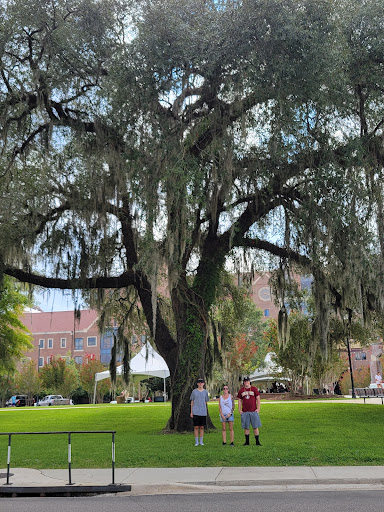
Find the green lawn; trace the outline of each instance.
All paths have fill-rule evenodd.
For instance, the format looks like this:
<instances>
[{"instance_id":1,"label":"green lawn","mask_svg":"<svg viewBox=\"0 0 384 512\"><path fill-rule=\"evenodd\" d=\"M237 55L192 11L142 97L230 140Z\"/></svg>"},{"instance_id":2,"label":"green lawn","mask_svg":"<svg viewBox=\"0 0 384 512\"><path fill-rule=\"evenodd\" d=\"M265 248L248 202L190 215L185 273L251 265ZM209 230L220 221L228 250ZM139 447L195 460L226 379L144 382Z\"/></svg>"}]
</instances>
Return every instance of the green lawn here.
<instances>
[{"instance_id":1,"label":"green lawn","mask_svg":"<svg viewBox=\"0 0 384 512\"><path fill-rule=\"evenodd\" d=\"M162 433L170 412L169 404L140 404L61 407L0 409L0 432L88 430L116 430L116 467L172 467L219 466L380 465L384 465L384 453L380 446L383 430L384 406L380 405L312 402L314 403L262 403L261 417L263 425L260 431L261 447L255 447L253 439L249 447L242 446L244 441L239 415L235 412L235 447L222 446L220 426L217 403L209 403L210 414L219 430L206 433L203 446L195 447L193 434L171 435ZM11 467L52 468L67 468L67 435L19 435L12 437ZM111 435L102 434L72 435L72 468L103 467L111 467ZM8 436L1 435L0 440L0 468L6 468Z\"/></svg>"}]
</instances>

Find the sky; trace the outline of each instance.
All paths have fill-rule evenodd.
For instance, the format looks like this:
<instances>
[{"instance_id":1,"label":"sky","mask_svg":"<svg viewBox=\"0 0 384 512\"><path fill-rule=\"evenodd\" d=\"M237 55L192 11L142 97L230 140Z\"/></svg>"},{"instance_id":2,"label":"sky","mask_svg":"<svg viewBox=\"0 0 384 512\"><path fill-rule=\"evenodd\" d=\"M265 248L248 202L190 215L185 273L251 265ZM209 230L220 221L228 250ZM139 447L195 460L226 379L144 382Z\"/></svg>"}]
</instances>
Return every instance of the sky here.
<instances>
[{"instance_id":1,"label":"sky","mask_svg":"<svg viewBox=\"0 0 384 512\"><path fill-rule=\"evenodd\" d=\"M34 298L35 305L40 307L44 312L48 312L65 311L73 310L74 306L73 296L71 292L67 290L48 290L43 292L38 293L38 292L35 293ZM80 303L81 308L83 309L86 307L81 300L78 299Z\"/></svg>"}]
</instances>

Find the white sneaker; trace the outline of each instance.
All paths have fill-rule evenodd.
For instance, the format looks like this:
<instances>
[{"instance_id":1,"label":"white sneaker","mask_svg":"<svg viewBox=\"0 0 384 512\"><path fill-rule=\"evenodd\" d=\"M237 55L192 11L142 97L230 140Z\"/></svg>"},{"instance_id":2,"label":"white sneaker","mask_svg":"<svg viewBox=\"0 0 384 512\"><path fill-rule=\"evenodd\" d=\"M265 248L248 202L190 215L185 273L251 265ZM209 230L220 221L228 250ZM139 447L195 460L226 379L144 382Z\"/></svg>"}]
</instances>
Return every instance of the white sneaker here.
<instances>
[{"instance_id":1,"label":"white sneaker","mask_svg":"<svg viewBox=\"0 0 384 512\"><path fill-rule=\"evenodd\" d=\"M200 443L195 443L195 446L198 446L199 444Z\"/></svg>"},{"instance_id":2,"label":"white sneaker","mask_svg":"<svg viewBox=\"0 0 384 512\"><path fill-rule=\"evenodd\" d=\"M204 443L202 442L199 443L201 444L199 445L204 446Z\"/></svg>"}]
</instances>

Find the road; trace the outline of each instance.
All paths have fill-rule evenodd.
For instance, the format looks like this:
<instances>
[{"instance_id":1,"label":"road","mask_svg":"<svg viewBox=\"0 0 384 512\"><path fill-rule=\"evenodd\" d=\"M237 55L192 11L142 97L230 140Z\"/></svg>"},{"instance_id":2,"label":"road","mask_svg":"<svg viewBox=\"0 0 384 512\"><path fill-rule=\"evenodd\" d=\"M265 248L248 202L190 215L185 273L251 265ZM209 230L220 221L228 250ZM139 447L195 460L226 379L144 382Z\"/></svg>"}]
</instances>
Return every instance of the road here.
<instances>
[{"instance_id":1,"label":"road","mask_svg":"<svg viewBox=\"0 0 384 512\"><path fill-rule=\"evenodd\" d=\"M371 510L382 510L384 495L384 491L361 490L353 491L324 491L268 492L224 493L137 496L106 495L90 497L40 498L0 498L0 512L139 512L232 512L236 511L245 512L249 511L268 512L364 512Z\"/></svg>"}]
</instances>

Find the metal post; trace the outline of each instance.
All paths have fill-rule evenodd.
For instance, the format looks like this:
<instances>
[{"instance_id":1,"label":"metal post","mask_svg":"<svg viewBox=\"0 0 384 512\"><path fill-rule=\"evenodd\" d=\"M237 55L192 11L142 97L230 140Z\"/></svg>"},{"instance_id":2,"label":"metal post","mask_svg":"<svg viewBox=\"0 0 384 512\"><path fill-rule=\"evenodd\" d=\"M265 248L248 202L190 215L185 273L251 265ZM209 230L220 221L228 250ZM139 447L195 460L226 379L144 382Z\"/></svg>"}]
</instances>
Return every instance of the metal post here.
<instances>
[{"instance_id":1,"label":"metal post","mask_svg":"<svg viewBox=\"0 0 384 512\"><path fill-rule=\"evenodd\" d=\"M103 434L112 434L112 484L115 484L115 435L116 431L112 431L108 430L109 431L55 431L51 432L47 431L39 432L0 432L0 436L4 435L8 435L9 439L8 444L7 471L7 478L6 485L10 484L10 469L11 447L11 435L41 435L50 434L48 435L57 434L68 434L68 459L69 481L69 485L74 485L72 481L71 474L71 433L82 434L92 434L96 433Z\"/></svg>"},{"instance_id":2,"label":"metal post","mask_svg":"<svg viewBox=\"0 0 384 512\"><path fill-rule=\"evenodd\" d=\"M11 432L9 435L8 448L7 465L7 485L9 485L10 469L11 448Z\"/></svg>"},{"instance_id":3,"label":"metal post","mask_svg":"<svg viewBox=\"0 0 384 512\"><path fill-rule=\"evenodd\" d=\"M353 370L352 366L351 357L350 347L349 338L347 338L346 342L347 346L349 363L351 380L352 394L352 398L356 398L355 390L354 385L353 374Z\"/></svg>"},{"instance_id":4,"label":"metal post","mask_svg":"<svg viewBox=\"0 0 384 512\"><path fill-rule=\"evenodd\" d=\"M116 484L115 483L115 435L116 434L112 433L112 485Z\"/></svg>"},{"instance_id":5,"label":"metal post","mask_svg":"<svg viewBox=\"0 0 384 512\"><path fill-rule=\"evenodd\" d=\"M68 433L68 458L69 476L69 485L72 485L71 478L71 433Z\"/></svg>"}]
</instances>

